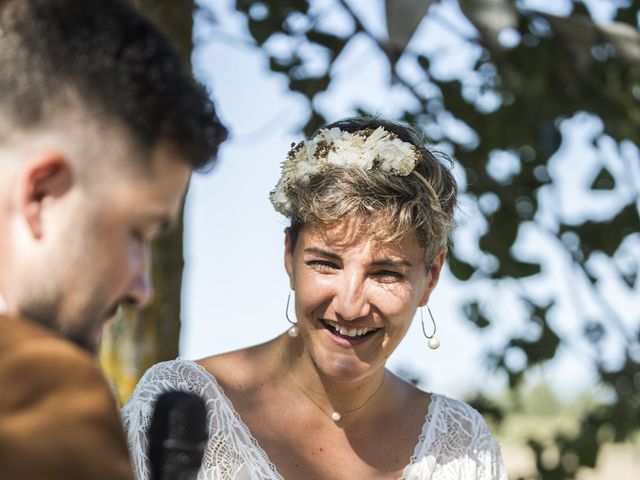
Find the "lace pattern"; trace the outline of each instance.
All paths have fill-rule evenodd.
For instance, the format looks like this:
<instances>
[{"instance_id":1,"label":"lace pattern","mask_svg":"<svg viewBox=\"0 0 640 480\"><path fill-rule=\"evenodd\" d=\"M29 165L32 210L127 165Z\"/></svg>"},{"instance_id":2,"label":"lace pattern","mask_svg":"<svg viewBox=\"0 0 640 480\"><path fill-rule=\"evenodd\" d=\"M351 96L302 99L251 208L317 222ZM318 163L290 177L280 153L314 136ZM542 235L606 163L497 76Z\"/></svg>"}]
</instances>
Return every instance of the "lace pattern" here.
<instances>
[{"instance_id":1,"label":"lace pattern","mask_svg":"<svg viewBox=\"0 0 640 480\"><path fill-rule=\"evenodd\" d=\"M160 363L149 369L141 379L129 401L122 410L122 414L135 473L138 480L149 480L150 475L147 454L148 445L147 434L150 425L155 399L159 394L172 390L180 390L199 395L206 401L209 438L198 480L284 480L235 410L214 377L200 365L190 360L179 359L172 361ZM399 480L457 480L462 479L491 480L507 480L498 445L481 416L467 404L434 393L414 453Z\"/></svg>"}]
</instances>

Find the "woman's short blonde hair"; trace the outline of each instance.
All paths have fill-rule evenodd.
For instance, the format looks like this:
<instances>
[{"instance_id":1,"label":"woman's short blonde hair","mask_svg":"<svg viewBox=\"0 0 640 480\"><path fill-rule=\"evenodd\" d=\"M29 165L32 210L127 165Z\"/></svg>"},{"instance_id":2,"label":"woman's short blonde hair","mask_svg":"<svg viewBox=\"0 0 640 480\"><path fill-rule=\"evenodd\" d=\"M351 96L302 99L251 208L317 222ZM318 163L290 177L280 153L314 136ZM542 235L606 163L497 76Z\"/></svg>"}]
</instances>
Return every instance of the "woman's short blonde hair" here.
<instances>
[{"instance_id":1,"label":"woman's short blonde hair","mask_svg":"<svg viewBox=\"0 0 640 480\"><path fill-rule=\"evenodd\" d=\"M328 166L319 173L310 176L307 181L298 183L288 191L290 225L289 233L293 246L302 228L321 228L345 220L358 220L359 234L370 236L375 240L382 243L397 242L412 231L425 251L425 261L430 265L440 250L447 245L449 234L454 224L453 218L457 199L457 186L451 172L452 162L445 155L430 151L425 145L424 136L412 127L377 118L349 118L327 125L327 129L338 128L342 131L352 133L382 127L402 140L415 146L418 156L416 165L410 175L403 176L377 169L344 168L336 166Z\"/></svg>"}]
</instances>

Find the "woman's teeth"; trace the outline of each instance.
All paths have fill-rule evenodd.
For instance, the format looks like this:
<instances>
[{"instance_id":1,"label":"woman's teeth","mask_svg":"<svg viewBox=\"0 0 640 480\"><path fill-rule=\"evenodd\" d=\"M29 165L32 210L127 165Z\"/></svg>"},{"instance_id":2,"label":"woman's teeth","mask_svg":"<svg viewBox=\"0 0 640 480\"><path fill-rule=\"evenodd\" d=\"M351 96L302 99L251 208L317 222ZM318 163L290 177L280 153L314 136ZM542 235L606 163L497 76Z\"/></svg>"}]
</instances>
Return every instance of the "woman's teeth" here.
<instances>
[{"instance_id":1,"label":"woman's teeth","mask_svg":"<svg viewBox=\"0 0 640 480\"><path fill-rule=\"evenodd\" d=\"M376 328L363 327L357 328L349 328L342 326L330 321L325 321L325 323L335 331L340 334L344 336L351 337L357 337L365 335L370 332L377 330Z\"/></svg>"}]
</instances>

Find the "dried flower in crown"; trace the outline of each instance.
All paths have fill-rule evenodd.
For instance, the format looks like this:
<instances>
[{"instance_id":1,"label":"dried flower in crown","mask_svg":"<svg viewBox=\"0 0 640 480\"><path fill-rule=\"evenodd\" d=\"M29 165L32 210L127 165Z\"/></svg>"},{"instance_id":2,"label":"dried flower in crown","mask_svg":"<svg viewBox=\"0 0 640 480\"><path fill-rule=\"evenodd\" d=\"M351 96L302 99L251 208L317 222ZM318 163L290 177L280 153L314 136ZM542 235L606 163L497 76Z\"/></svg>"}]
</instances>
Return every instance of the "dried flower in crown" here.
<instances>
[{"instance_id":1,"label":"dried flower in crown","mask_svg":"<svg viewBox=\"0 0 640 480\"><path fill-rule=\"evenodd\" d=\"M418 162L419 154L415 146L402 140L382 127L367 129L350 133L336 128L320 130L312 139L295 144L289 152L286 159L281 166L282 171L281 176L275 188L269 195L275 210L286 216L291 216L291 201L288 193L299 184L308 182L311 176L320 173L329 166L366 170L379 169L397 176L407 176L412 172Z\"/></svg>"}]
</instances>

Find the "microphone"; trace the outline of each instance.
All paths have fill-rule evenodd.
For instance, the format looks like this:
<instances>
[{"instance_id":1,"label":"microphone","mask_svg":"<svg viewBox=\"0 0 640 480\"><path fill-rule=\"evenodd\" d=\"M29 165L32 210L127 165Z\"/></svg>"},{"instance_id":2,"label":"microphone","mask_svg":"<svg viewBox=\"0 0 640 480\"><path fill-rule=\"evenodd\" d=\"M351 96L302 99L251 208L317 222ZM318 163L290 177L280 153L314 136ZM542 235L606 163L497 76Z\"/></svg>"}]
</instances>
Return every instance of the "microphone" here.
<instances>
[{"instance_id":1,"label":"microphone","mask_svg":"<svg viewBox=\"0 0 640 480\"><path fill-rule=\"evenodd\" d=\"M149 455L151 475L151 480L195 480L201 465L208 436L206 430L206 407L203 399L196 395L180 391L171 391L159 395L155 404L154 411L149 430Z\"/></svg>"}]
</instances>

